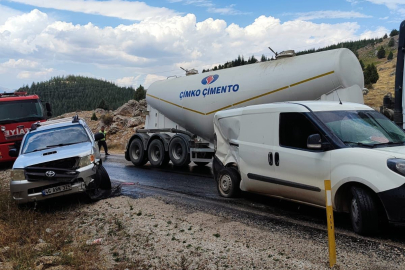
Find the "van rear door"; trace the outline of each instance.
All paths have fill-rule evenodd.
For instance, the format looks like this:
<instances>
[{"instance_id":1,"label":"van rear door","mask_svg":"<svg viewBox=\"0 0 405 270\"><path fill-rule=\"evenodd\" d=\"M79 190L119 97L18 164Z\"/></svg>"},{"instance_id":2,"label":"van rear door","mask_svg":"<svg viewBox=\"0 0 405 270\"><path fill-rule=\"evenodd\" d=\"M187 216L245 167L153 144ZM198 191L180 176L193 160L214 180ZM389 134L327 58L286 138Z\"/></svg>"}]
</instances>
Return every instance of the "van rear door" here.
<instances>
[{"instance_id":1,"label":"van rear door","mask_svg":"<svg viewBox=\"0 0 405 270\"><path fill-rule=\"evenodd\" d=\"M275 174L274 151L273 147L274 143L274 129L277 129L276 122L277 113L260 113L256 114L245 114L242 116L239 146L239 168L241 175L241 190L264 194L274 195L277 194L277 186L265 180L273 178Z\"/></svg>"}]
</instances>

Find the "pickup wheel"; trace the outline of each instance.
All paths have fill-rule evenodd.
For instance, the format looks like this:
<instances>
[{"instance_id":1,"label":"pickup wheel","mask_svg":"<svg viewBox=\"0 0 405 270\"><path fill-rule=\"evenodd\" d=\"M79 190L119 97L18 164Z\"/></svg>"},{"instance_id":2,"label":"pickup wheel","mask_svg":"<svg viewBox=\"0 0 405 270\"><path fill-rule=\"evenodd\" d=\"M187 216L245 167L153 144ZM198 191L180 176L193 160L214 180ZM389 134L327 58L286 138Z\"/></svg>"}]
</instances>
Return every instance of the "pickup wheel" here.
<instances>
[{"instance_id":1,"label":"pickup wheel","mask_svg":"<svg viewBox=\"0 0 405 270\"><path fill-rule=\"evenodd\" d=\"M97 186L101 189L106 190L110 190L111 188L111 181L109 176L107 172L103 166L99 164L98 169L96 175Z\"/></svg>"},{"instance_id":2,"label":"pickup wheel","mask_svg":"<svg viewBox=\"0 0 405 270\"><path fill-rule=\"evenodd\" d=\"M238 197L240 194L240 187L239 189L240 181L240 176L237 170L233 168L225 167L218 172L217 183L217 187L219 194L223 197L229 198Z\"/></svg>"},{"instance_id":3,"label":"pickup wheel","mask_svg":"<svg viewBox=\"0 0 405 270\"><path fill-rule=\"evenodd\" d=\"M144 149L142 141L139 139L134 139L131 143L129 149L129 156L132 163L136 166L142 166L147 163L148 159L147 158L147 154L145 150Z\"/></svg>"},{"instance_id":4,"label":"pickup wheel","mask_svg":"<svg viewBox=\"0 0 405 270\"><path fill-rule=\"evenodd\" d=\"M379 228L379 214L377 204L375 200L370 191L360 187L352 187L351 190L352 196L350 208L350 214L353 230L357 233L361 235L367 235L372 234L377 232Z\"/></svg>"},{"instance_id":5,"label":"pickup wheel","mask_svg":"<svg viewBox=\"0 0 405 270\"><path fill-rule=\"evenodd\" d=\"M187 144L183 139L179 137L176 137L171 140L169 147L169 156L174 166L187 166L190 162L190 157L188 152L188 148Z\"/></svg>"},{"instance_id":6,"label":"pickup wheel","mask_svg":"<svg viewBox=\"0 0 405 270\"><path fill-rule=\"evenodd\" d=\"M169 160L165 151L163 143L159 140L158 139L154 139L150 144L148 150L148 156L150 163L152 167L159 167L167 165L167 164Z\"/></svg>"}]
</instances>

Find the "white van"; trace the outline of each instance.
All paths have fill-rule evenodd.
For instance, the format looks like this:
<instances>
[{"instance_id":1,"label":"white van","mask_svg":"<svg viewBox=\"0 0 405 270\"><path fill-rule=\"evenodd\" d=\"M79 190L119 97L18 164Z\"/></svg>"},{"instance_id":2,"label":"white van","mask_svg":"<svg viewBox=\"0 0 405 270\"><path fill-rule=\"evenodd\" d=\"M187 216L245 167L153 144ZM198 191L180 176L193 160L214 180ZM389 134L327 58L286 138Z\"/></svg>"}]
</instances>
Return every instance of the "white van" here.
<instances>
[{"instance_id":1,"label":"white van","mask_svg":"<svg viewBox=\"0 0 405 270\"><path fill-rule=\"evenodd\" d=\"M332 198L335 211L350 213L354 232L361 234L375 233L386 220L396 223L405 223L405 132L387 118L369 107L361 104L317 101L307 102L290 102L259 105L217 112L214 119L216 142L216 152L213 167L218 190L222 197L236 197L240 191L251 192L288 199L321 207L325 207L325 195L324 180L330 179L332 183Z\"/></svg>"}]
</instances>

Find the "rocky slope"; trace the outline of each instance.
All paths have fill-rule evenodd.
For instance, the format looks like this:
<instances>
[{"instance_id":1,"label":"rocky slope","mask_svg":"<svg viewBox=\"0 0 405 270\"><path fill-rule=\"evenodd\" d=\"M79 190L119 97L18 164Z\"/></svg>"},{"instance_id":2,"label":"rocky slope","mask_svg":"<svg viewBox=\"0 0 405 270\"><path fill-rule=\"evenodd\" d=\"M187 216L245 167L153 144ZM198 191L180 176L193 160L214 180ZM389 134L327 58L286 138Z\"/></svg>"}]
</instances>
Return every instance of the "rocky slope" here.
<instances>
[{"instance_id":1,"label":"rocky slope","mask_svg":"<svg viewBox=\"0 0 405 270\"><path fill-rule=\"evenodd\" d=\"M390 37L387 38L373 46L370 45L358 50L359 57L367 67L368 64L374 63L376 67L379 74L379 79L369 90L368 94L364 96L365 104L379 110L379 108L382 104L383 98L388 92L394 95L395 82L396 60L397 54L398 40L399 36L394 36L395 44L393 47L389 47L388 44ZM376 55L378 50L382 45L386 52L387 57L390 51L394 52L393 53L393 60L387 60L386 58L378 59Z\"/></svg>"},{"instance_id":2,"label":"rocky slope","mask_svg":"<svg viewBox=\"0 0 405 270\"><path fill-rule=\"evenodd\" d=\"M114 151L122 152L125 148L126 144L131 136L135 133L136 130L144 127L146 108L147 105L146 100L137 101L135 100L131 100L114 111L108 111L101 109L97 109L93 111L80 111L64 114L56 118L57 119L67 117L72 117L77 114L81 118L85 120L94 133L98 132L103 124L106 126L108 147ZM98 120L91 120L93 112L97 115Z\"/></svg>"}]
</instances>

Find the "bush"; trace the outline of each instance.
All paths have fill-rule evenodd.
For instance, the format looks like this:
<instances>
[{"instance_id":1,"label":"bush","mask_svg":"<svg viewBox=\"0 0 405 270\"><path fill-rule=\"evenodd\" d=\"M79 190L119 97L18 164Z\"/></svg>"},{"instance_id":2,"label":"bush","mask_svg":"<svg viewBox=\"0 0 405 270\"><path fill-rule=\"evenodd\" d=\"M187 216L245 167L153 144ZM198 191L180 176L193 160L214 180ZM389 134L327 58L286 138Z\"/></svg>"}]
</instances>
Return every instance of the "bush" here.
<instances>
[{"instance_id":1,"label":"bush","mask_svg":"<svg viewBox=\"0 0 405 270\"><path fill-rule=\"evenodd\" d=\"M370 85L375 83L378 81L379 77L377 70L374 64L369 64L364 71L364 81L365 85Z\"/></svg>"},{"instance_id":2,"label":"bush","mask_svg":"<svg viewBox=\"0 0 405 270\"><path fill-rule=\"evenodd\" d=\"M395 42L394 38L391 38L388 44L389 47L394 47L395 43Z\"/></svg>"},{"instance_id":3,"label":"bush","mask_svg":"<svg viewBox=\"0 0 405 270\"><path fill-rule=\"evenodd\" d=\"M387 60L392 60L393 58L393 54L391 50L390 53L388 55Z\"/></svg>"},{"instance_id":4,"label":"bush","mask_svg":"<svg viewBox=\"0 0 405 270\"><path fill-rule=\"evenodd\" d=\"M385 49L381 46L377 53L377 58L380 59L385 58L385 53L386 55Z\"/></svg>"},{"instance_id":5,"label":"bush","mask_svg":"<svg viewBox=\"0 0 405 270\"><path fill-rule=\"evenodd\" d=\"M399 31L395 29L393 29L390 34L390 38L391 37L395 36L399 34Z\"/></svg>"},{"instance_id":6,"label":"bush","mask_svg":"<svg viewBox=\"0 0 405 270\"><path fill-rule=\"evenodd\" d=\"M102 115L100 118L100 119L104 125L109 126L113 123L113 116L110 114L104 114L106 115Z\"/></svg>"},{"instance_id":7,"label":"bush","mask_svg":"<svg viewBox=\"0 0 405 270\"><path fill-rule=\"evenodd\" d=\"M94 111L91 118L92 121L97 121L98 119Z\"/></svg>"},{"instance_id":8,"label":"bush","mask_svg":"<svg viewBox=\"0 0 405 270\"><path fill-rule=\"evenodd\" d=\"M359 60L359 62L363 71L364 71L365 66L362 60Z\"/></svg>"}]
</instances>

